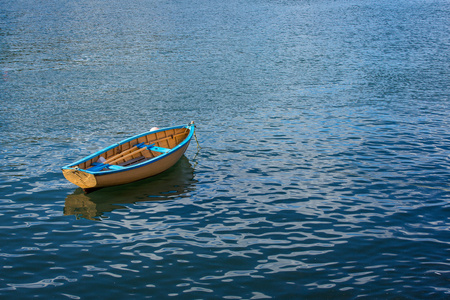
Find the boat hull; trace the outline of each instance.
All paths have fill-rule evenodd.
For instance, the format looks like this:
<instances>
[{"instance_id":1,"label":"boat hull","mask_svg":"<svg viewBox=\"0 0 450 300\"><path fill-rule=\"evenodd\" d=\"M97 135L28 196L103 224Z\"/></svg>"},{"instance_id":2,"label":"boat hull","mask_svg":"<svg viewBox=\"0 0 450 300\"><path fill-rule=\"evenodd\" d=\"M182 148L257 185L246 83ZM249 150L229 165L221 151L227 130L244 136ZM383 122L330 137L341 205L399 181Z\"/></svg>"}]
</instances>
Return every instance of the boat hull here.
<instances>
[{"instance_id":1,"label":"boat hull","mask_svg":"<svg viewBox=\"0 0 450 300\"><path fill-rule=\"evenodd\" d=\"M93 164L89 162L88 167L80 168L80 166L86 166L86 161L91 161L96 159L102 155L102 153L107 153L108 149L111 151L111 146L95 154L75 163L62 168L63 175L67 180L80 187L87 190L119 185L129 183L153 176L163 172L171 167L183 156L189 145L194 129L193 124L192 127L184 126L190 130L186 135L181 142L177 142L173 149L166 149L167 153L160 154L144 162L126 167L119 167L115 170L97 171L90 171L89 169ZM146 135L140 135L140 139ZM164 133L164 130L159 131Z\"/></svg>"}]
</instances>

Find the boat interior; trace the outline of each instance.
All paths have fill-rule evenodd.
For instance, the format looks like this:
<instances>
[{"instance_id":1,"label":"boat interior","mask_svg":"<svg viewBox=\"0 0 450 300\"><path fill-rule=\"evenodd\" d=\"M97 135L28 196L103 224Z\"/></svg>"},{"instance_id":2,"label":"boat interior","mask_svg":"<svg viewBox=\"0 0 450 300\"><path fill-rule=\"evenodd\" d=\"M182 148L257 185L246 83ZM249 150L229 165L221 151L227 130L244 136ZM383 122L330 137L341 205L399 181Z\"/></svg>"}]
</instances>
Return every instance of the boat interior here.
<instances>
[{"instance_id":1,"label":"boat interior","mask_svg":"<svg viewBox=\"0 0 450 300\"><path fill-rule=\"evenodd\" d=\"M98 155L75 166L74 167L91 171L96 171L119 170L129 166L134 165L159 156L168 152L182 142L189 134L190 130L184 127L185 128L178 128L161 131L151 132L148 134L132 140L119 144L115 147L108 150Z\"/></svg>"}]
</instances>

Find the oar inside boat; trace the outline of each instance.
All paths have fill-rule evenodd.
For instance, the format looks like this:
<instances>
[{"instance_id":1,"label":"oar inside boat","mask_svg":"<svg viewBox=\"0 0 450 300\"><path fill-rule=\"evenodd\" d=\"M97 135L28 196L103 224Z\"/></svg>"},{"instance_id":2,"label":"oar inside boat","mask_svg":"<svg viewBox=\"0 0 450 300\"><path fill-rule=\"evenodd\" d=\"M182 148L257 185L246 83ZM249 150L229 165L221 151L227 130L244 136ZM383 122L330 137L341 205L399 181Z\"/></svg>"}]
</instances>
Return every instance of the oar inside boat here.
<instances>
[{"instance_id":1,"label":"oar inside boat","mask_svg":"<svg viewBox=\"0 0 450 300\"><path fill-rule=\"evenodd\" d=\"M121 160L124 160L145 150L153 151L163 153L168 153L171 149L166 148L158 147L153 144L149 145L141 143L136 145L131 149L139 149L132 152L126 151L128 154L121 156L122 153L102 162L104 163L98 162L92 163L93 167L87 169L93 171L100 171L106 168L113 170L119 170L123 168L122 166L113 164Z\"/></svg>"}]
</instances>

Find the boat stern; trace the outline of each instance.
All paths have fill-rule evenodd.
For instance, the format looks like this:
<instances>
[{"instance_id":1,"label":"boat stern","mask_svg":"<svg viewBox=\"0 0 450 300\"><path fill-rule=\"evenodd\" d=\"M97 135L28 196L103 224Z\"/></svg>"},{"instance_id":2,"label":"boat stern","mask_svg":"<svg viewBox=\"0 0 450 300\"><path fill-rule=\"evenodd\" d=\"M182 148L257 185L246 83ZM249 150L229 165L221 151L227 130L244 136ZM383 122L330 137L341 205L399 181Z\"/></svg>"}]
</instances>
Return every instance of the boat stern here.
<instances>
[{"instance_id":1,"label":"boat stern","mask_svg":"<svg viewBox=\"0 0 450 300\"><path fill-rule=\"evenodd\" d=\"M62 171L64 176L67 180L80 187L84 189L91 188L93 188L97 186L97 182L96 178L94 174L88 173L83 170L76 168L63 168Z\"/></svg>"}]
</instances>

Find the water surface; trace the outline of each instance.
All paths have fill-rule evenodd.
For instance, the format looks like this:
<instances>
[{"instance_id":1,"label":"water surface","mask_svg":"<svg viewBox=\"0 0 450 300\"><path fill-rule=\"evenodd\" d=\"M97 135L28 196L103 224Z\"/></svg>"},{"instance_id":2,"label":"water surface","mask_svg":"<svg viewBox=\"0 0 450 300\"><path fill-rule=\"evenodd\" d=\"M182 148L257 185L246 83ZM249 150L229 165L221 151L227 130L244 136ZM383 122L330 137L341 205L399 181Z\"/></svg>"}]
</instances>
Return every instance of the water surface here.
<instances>
[{"instance_id":1,"label":"water surface","mask_svg":"<svg viewBox=\"0 0 450 300\"><path fill-rule=\"evenodd\" d=\"M448 298L450 277L448 255L450 248L450 131L449 94L450 6L447 0L379 1L282 1L257 0L243 1L105 1L5 1L0 4L0 102L0 269L0 296L5 298L86 299L113 297L207 299L297 299L352 298L399 299ZM127 137L158 127L186 124L195 120L200 149L194 141L180 162L167 172L143 181L86 194L63 178L60 167Z\"/></svg>"}]
</instances>

